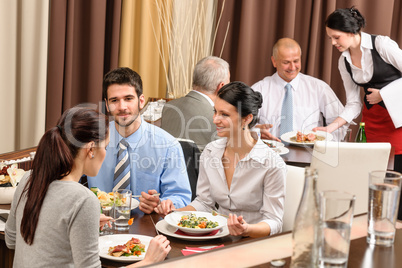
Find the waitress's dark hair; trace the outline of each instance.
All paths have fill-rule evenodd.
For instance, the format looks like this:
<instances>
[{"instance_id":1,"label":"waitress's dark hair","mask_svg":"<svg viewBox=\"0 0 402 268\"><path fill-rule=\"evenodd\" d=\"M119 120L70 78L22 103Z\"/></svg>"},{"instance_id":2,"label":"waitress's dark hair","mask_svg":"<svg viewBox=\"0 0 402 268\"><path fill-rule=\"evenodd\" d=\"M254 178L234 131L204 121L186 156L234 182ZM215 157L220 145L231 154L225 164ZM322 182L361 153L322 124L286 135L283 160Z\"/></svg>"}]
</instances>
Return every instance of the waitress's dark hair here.
<instances>
[{"instance_id":1,"label":"waitress's dark hair","mask_svg":"<svg viewBox=\"0 0 402 268\"><path fill-rule=\"evenodd\" d=\"M254 115L253 116L253 120L249 123L248 127L251 128L257 123L258 119L258 111L262 106L262 102L263 102L261 93L255 91L250 87L244 83L236 81L237 82L232 82L225 85L218 91L217 97L227 102L235 107L242 118L250 114Z\"/></svg>"},{"instance_id":2,"label":"waitress's dark hair","mask_svg":"<svg viewBox=\"0 0 402 268\"><path fill-rule=\"evenodd\" d=\"M25 194L27 199L25 206L21 223L21 234L25 242L30 245L33 243L41 209L44 200L49 186L53 181L61 179L70 173L79 151L83 146L92 141L96 144L103 141L107 138L109 129L108 118L104 115L90 108L78 107L74 107L65 111L59 120L56 126L45 132L38 145L33 163L31 174L19 199Z\"/></svg>"},{"instance_id":3,"label":"waitress's dark hair","mask_svg":"<svg viewBox=\"0 0 402 268\"><path fill-rule=\"evenodd\" d=\"M339 9L336 10L328 16L325 22L326 27L343 32L356 34L360 33L361 29L365 27L366 23L365 19L359 11L353 5L351 8Z\"/></svg>"}]
</instances>

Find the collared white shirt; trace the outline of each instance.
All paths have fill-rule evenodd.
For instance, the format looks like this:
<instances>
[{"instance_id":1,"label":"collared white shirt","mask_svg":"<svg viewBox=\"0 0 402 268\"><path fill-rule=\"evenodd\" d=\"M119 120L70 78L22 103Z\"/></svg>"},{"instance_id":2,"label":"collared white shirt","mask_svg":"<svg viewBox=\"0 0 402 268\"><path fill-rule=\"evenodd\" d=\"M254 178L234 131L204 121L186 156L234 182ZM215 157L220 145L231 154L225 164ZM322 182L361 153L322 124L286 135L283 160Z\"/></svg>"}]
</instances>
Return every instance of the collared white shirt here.
<instances>
[{"instance_id":1,"label":"collared white shirt","mask_svg":"<svg viewBox=\"0 0 402 268\"><path fill-rule=\"evenodd\" d=\"M323 126L323 121L322 116L326 117L326 123L329 124L339 116L343 110L343 106L331 88L325 82L314 77L299 73L296 78L290 82L293 91L293 130L298 131L309 131L318 126ZM264 124L268 123L274 126L269 130L274 136L279 137L279 131L281 120L281 113L282 105L286 90L285 87L288 82L284 81L276 72L274 75L266 77L252 86L255 91L259 91L263 97L262 107L259 112L259 123ZM339 140L344 132L340 130L333 133L335 140Z\"/></svg>"},{"instance_id":2,"label":"collared white shirt","mask_svg":"<svg viewBox=\"0 0 402 268\"><path fill-rule=\"evenodd\" d=\"M246 157L240 160L235 169L229 190L227 182L222 162L222 158L227 142L227 138L223 138L208 144L201 155L200 164L200 170L197 185L197 197L191 204L196 210L209 212L215 208L215 203L219 204L219 212L223 214L235 213L238 216L242 215L247 223L254 224L262 221L268 223L271 229L271 235L281 232L284 209L286 166L282 158L259 139L250 152Z\"/></svg>"},{"instance_id":3,"label":"collared white shirt","mask_svg":"<svg viewBox=\"0 0 402 268\"><path fill-rule=\"evenodd\" d=\"M192 90L192 91L197 93L204 97L211 105L213 107L214 107L214 103L210 97L209 97L205 94L197 90Z\"/></svg>"},{"instance_id":4,"label":"collared white shirt","mask_svg":"<svg viewBox=\"0 0 402 268\"><path fill-rule=\"evenodd\" d=\"M370 81L373 75L373 63L371 49L373 49L371 37L368 33L361 32L361 44L360 48L362 52L361 69L353 65L350 56L349 50L344 51L341 55L338 62L338 67L343 81L347 99L346 102L345 109L341 115L342 118L349 122L355 118L360 114L362 106L360 94L360 87L353 82L347 70L344 61L344 57L349 62L352 72L354 80L359 83L366 83ZM402 126L402 105L399 104L402 97L402 79L398 79L379 90L380 94L396 127ZM378 35L375 40L376 49L383 60L387 63L392 65L400 71L402 72L402 52L397 43L388 37Z\"/></svg>"}]
</instances>

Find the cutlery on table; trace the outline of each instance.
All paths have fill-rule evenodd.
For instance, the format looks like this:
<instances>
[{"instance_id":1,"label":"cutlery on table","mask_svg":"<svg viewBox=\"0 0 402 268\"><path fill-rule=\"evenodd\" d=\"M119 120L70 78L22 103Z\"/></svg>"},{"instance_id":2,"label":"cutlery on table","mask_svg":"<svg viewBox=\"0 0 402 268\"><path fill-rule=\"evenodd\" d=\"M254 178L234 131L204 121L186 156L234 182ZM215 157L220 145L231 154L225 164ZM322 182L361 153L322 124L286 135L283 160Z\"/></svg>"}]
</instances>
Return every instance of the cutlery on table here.
<instances>
[{"instance_id":1,"label":"cutlery on table","mask_svg":"<svg viewBox=\"0 0 402 268\"><path fill-rule=\"evenodd\" d=\"M152 215L149 215L151 219L152 223L153 224L157 234L158 236L160 234L156 227L156 226L152 217Z\"/></svg>"}]
</instances>

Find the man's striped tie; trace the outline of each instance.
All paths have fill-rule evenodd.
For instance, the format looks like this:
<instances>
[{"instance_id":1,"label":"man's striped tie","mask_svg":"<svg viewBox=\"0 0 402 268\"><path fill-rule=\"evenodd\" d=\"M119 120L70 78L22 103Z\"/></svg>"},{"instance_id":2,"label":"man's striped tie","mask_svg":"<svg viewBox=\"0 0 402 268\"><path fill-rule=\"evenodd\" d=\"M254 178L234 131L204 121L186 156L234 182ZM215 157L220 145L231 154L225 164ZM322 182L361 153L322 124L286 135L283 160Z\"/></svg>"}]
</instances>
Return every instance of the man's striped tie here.
<instances>
[{"instance_id":1,"label":"man's striped tie","mask_svg":"<svg viewBox=\"0 0 402 268\"><path fill-rule=\"evenodd\" d=\"M114 184L113 191L120 189L130 189L130 160L127 148L128 148L129 145L125 139L122 139L119 144L119 150L117 156L117 164L115 168L114 177Z\"/></svg>"},{"instance_id":2,"label":"man's striped tie","mask_svg":"<svg viewBox=\"0 0 402 268\"><path fill-rule=\"evenodd\" d=\"M285 87L286 91L282 106L281 112L281 116L280 135L281 135L288 132L293 131L293 103L292 88L291 84L288 83Z\"/></svg>"}]
</instances>

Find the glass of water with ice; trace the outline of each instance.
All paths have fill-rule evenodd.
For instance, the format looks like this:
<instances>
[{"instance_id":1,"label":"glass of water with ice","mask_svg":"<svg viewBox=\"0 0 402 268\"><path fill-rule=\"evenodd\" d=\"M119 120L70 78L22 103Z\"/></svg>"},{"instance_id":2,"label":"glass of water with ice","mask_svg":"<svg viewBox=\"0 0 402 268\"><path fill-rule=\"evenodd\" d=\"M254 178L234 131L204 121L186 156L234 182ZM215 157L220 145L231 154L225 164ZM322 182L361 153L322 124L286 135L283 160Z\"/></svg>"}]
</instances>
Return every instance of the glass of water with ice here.
<instances>
[{"instance_id":1,"label":"glass of water with ice","mask_svg":"<svg viewBox=\"0 0 402 268\"><path fill-rule=\"evenodd\" d=\"M372 171L369 175L369 200L368 223L368 229L367 242L370 244L385 246L389 246L393 245L395 236L395 226L397 218L399 204L402 175L400 173L391 171Z\"/></svg>"},{"instance_id":2,"label":"glass of water with ice","mask_svg":"<svg viewBox=\"0 0 402 268\"><path fill-rule=\"evenodd\" d=\"M347 267L350 242L350 236L354 210L355 196L349 193L340 191L324 191L320 193L320 214L319 243L319 263L320 267Z\"/></svg>"},{"instance_id":3,"label":"glass of water with ice","mask_svg":"<svg viewBox=\"0 0 402 268\"><path fill-rule=\"evenodd\" d=\"M120 189L115 191L114 192L114 220L115 229L124 231L129 229L129 225L128 221L130 220L131 206L132 195L132 191L127 189Z\"/></svg>"}]
</instances>

